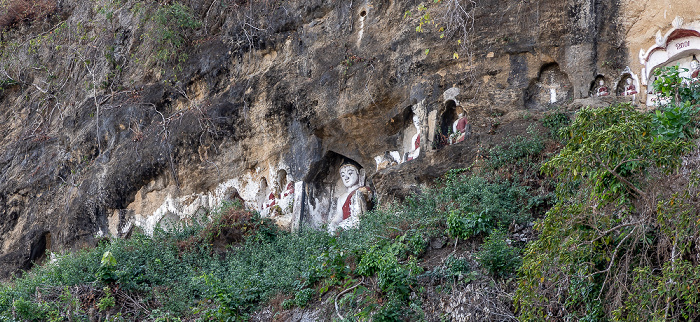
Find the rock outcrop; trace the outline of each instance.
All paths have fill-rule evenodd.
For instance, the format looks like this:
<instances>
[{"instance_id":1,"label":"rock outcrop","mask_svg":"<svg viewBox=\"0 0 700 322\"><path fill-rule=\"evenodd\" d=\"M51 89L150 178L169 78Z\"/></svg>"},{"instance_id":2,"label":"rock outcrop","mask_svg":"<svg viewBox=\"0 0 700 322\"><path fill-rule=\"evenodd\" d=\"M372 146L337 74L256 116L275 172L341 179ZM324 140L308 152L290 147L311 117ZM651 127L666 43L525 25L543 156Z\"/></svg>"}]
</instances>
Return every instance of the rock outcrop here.
<instances>
[{"instance_id":1,"label":"rock outcrop","mask_svg":"<svg viewBox=\"0 0 700 322\"><path fill-rule=\"evenodd\" d=\"M583 1L444 0L440 3L413 1L194 1L164 5L158 3L65 0L56 2L56 11L28 22L13 22L4 35L0 74L0 277L28 268L48 251L76 249L94 244L101 236L127 237L135 228L149 232L156 226L191 220L226 200L240 200L292 230L300 225L324 226L333 212L342 189L337 168L347 160L360 165L367 184L381 200L401 198L451 169L469 166L486 148L528 127L524 115L592 96L597 75L606 81L614 96L617 84L633 78L640 94L632 99L644 103L637 49L654 44L655 29L668 30L675 14L685 14L690 27L694 8L669 3L663 19L636 2L615 0ZM460 108L471 126L466 140L455 144L445 143ZM406 157L419 148L411 161Z\"/></svg>"}]
</instances>

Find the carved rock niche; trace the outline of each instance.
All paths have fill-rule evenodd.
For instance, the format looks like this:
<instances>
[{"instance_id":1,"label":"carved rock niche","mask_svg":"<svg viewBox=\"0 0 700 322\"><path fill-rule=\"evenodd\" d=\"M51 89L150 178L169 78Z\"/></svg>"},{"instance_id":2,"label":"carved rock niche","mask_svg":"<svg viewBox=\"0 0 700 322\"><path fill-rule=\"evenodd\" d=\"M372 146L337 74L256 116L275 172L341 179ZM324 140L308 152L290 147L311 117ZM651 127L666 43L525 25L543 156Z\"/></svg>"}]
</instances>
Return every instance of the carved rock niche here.
<instances>
[{"instance_id":1,"label":"carved rock niche","mask_svg":"<svg viewBox=\"0 0 700 322\"><path fill-rule=\"evenodd\" d=\"M269 185L265 177L260 178L257 192L255 196L255 204L262 217L267 217L273 219L281 228L293 230L297 228L299 213L299 205L301 198L301 193L303 190L303 186L299 185L290 179L285 169L280 169L275 172L271 172L272 181Z\"/></svg>"},{"instance_id":2,"label":"carved rock niche","mask_svg":"<svg viewBox=\"0 0 700 322\"><path fill-rule=\"evenodd\" d=\"M613 93L610 85L610 81L602 75L598 74L595 78L591 83L589 93L589 97L604 97L613 95Z\"/></svg>"},{"instance_id":3,"label":"carved rock niche","mask_svg":"<svg viewBox=\"0 0 700 322\"><path fill-rule=\"evenodd\" d=\"M458 117L456 108L457 108L455 100L448 100L445 104L445 109L440 120L440 124L441 142L443 138L447 139L445 143L449 144L448 138L452 133L452 124L456 121Z\"/></svg>"},{"instance_id":4,"label":"carved rock niche","mask_svg":"<svg viewBox=\"0 0 700 322\"><path fill-rule=\"evenodd\" d=\"M561 71L557 63L551 63L545 65L541 68L537 79L533 80L526 91L525 98L525 104L528 109L534 109L547 107L547 106L567 101L573 98L573 87L567 75Z\"/></svg>"},{"instance_id":5,"label":"carved rock niche","mask_svg":"<svg viewBox=\"0 0 700 322\"><path fill-rule=\"evenodd\" d=\"M377 171L400 164L406 161L408 154L416 148L412 140L418 132L413 121L414 114L412 105L404 108L396 115L392 118L391 122L387 123L387 131L392 134L387 142L390 149L379 155L375 156L376 168Z\"/></svg>"},{"instance_id":6,"label":"carved rock niche","mask_svg":"<svg viewBox=\"0 0 700 322\"><path fill-rule=\"evenodd\" d=\"M269 187L268 186L267 180L265 177L261 177L259 182L258 189L255 199L256 209L262 212L268 202L268 198L270 191Z\"/></svg>"},{"instance_id":7,"label":"carved rock niche","mask_svg":"<svg viewBox=\"0 0 700 322\"><path fill-rule=\"evenodd\" d=\"M615 92L617 96L625 96L634 98L638 95L639 91L639 82L633 74L629 73L622 73L621 78L616 87L616 91Z\"/></svg>"},{"instance_id":8,"label":"carved rock niche","mask_svg":"<svg viewBox=\"0 0 700 322\"><path fill-rule=\"evenodd\" d=\"M348 199L349 193L352 192L344 183L340 173L341 169L349 166L357 169L357 181L355 187L361 187L362 191L369 190L365 169L358 163L351 159L337 153L329 151L321 160L313 164L305 181L303 204L301 211L301 224L316 229L320 229L330 224L345 201L339 199Z\"/></svg>"},{"instance_id":9,"label":"carved rock niche","mask_svg":"<svg viewBox=\"0 0 700 322\"><path fill-rule=\"evenodd\" d=\"M420 131L422 124L421 116L412 112L404 121L405 126L403 131L402 150L402 161L405 162L415 159L420 155L420 141L423 137Z\"/></svg>"}]
</instances>

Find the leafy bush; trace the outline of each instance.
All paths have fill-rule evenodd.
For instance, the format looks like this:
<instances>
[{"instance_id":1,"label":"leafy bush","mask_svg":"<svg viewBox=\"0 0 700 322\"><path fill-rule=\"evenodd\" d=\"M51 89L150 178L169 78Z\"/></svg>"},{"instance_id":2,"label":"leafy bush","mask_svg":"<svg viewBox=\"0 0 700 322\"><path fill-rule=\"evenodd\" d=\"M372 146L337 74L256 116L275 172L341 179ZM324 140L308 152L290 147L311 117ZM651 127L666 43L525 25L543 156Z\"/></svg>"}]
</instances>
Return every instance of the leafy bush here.
<instances>
[{"instance_id":1,"label":"leafy bush","mask_svg":"<svg viewBox=\"0 0 700 322\"><path fill-rule=\"evenodd\" d=\"M655 71L656 79L653 84L654 92L657 93L657 104L660 105L653 116L654 133L668 140L690 137L692 128L691 123L699 111L698 103L700 103L700 82L681 76L681 72L687 72L687 69L681 69L677 66L672 66L659 69Z\"/></svg>"},{"instance_id":2,"label":"leafy bush","mask_svg":"<svg viewBox=\"0 0 700 322\"><path fill-rule=\"evenodd\" d=\"M486 240L482 246L482 250L477 255L477 260L487 271L491 275L497 277L508 276L514 273L516 269L520 266L521 259L516 249L507 244L506 239L506 233L500 231L494 231Z\"/></svg>"},{"instance_id":3,"label":"leafy bush","mask_svg":"<svg viewBox=\"0 0 700 322\"><path fill-rule=\"evenodd\" d=\"M700 109L696 106L692 106L685 104L682 106L677 106L669 105L656 110L652 120L655 134L662 137L667 140L670 140L690 138L693 136L691 123Z\"/></svg>"},{"instance_id":4,"label":"leafy bush","mask_svg":"<svg viewBox=\"0 0 700 322\"><path fill-rule=\"evenodd\" d=\"M391 300L386 304L381 307L372 317L372 321L383 322L395 322L404 321L407 313L406 309L401 301L397 300Z\"/></svg>"},{"instance_id":5,"label":"leafy bush","mask_svg":"<svg viewBox=\"0 0 700 322\"><path fill-rule=\"evenodd\" d=\"M527 188L520 185L514 181L504 180L493 182L484 177L476 175L459 175L452 173L446 176L445 185L436 198L439 203L446 204L451 209L448 216L448 230L452 237L466 238L489 231L495 227L506 227L514 222L519 223L527 221L528 217L524 207L527 195Z\"/></svg>"},{"instance_id":6,"label":"leafy bush","mask_svg":"<svg viewBox=\"0 0 700 322\"><path fill-rule=\"evenodd\" d=\"M476 272L472 271L468 260L463 257L456 257L453 255L449 255L444 261L442 265L436 267L431 271L429 271L420 276L419 279L427 278L433 281L437 280L441 281L446 280L453 284L460 280L464 283L468 283L475 279L477 275Z\"/></svg>"},{"instance_id":7,"label":"leafy bush","mask_svg":"<svg viewBox=\"0 0 700 322\"><path fill-rule=\"evenodd\" d=\"M479 214L469 213L465 216L461 215L456 211L452 209L447 219L447 234L454 238L467 239L472 237L490 232L493 225L490 218L483 216L483 212Z\"/></svg>"},{"instance_id":8,"label":"leafy bush","mask_svg":"<svg viewBox=\"0 0 700 322\"><path fill-rule=\"evenodd\" d=\"M587 180L594 188L593 193L608 201L631 194L645 195L633 181L631 177L636 174L643 174L651 165L668 172L673 171L680 163L680 155L689 151L690 143L682 140L665 140L653 135L654 129L651 114L638 111L630 104L617 104L609 107L600 109L584 108L579 111L572 125L564 130L569 133L569 141L564 149L542 167L544 172L552 175L556 174L567 179L562 181L581 179Z\"/></svg>"},{"instance_id":9,"label":"leafy bush","mask_svg":"<svg viewBox=\"0 0 700 322\"><path fill-rule=\"evenodd\" d=\"M362 257L357 268L357 274L367 276L377 275L378 284L381 290L394 298L406 299L410 293L411 285L415 284L415 279L423 270L415 264L415 260L411 260L406 264L400 264L396 252L396 248L391 245L374 245Z\"/></svg>"},{"instance_id":10,"label":"leafy bush","mask_svg":"<svg viewBox=\"0 0 700 322\"><path fill-rule=\"evenodd\" d=\"M96 275L98 280L104 283L112 283L118 280L118 278L115 271L117 264L116 260L110 251L106 251L103 255L101 261L100 266Z\"/></svg>"},{"instance_id":11,"label":"leafy bush","mask_svg":"<svg viewBox=\"0 0 700 322\"><path fill-rule=\"evenodd\" d=\"M155 36L158 47L156 53L157 60L164 66L168 64L175 64L179 70L182 64L188 59L187 53L182 50L183 46L188 42L191 31L201 27L201 22L196 18L191 9L178 2L173 2L175 3L159 8L153 18L157 25L157 32Z\"/></svg>"},{"instance_id":12,"label":"leafy bush","mask_svg":"<svg viewBox=\"0 0 700 322\"><path fill-rule=\"evenodd\" d=\"M700 103L700 83L689 78L681 76L681 74L688 71L687 69L678 67L677 65L660 68L655 71L656 79L652 85L655 93L657 93L657 103L663 105L671 105L675 106L694 105Z\"/></svg>"},{"instance_id":13,"label":"leafy bush","mask_svg":"<svg viewBox=\"0 0 700 322\"><path fill-rule=\"evenodd\" d=\"M445 265L448 271L453 275L462 275L468 273L470 270L470 266L468 261L464 258L460 258L449 255L445 261Z\"/></svg>"},{"instance_id":14,"label":"leafy bush","mask_svg":"<svg viewBox=\"0 0 700 322\"><path fill-rule=\"evenodd\" d=\"M103 290L105 296L100 299L97 305L98 310L101 311L105 311L116 305L115 298L114 298L109 287L104 287Z\"/></svg>"},{"instance_id":15,"label":"leafy bush","mask_svg":"<svg viewBox=\"0 0 700 322\"><path fill-rule=\"evenodd\" d=\"M628 104L617 104L604 108L586 108L579 110L572 124L560 132L568 134L566 145L559 154L542 166L544 172L557 178L556 204L548 212L545 218L535 226L540 234L538 239L527 246L520 272L519 285L516 295L516 304L523 320L541 320L544 315L552 319L573 320L645 319L652 317L663 319L696 318L697 299L683 292L699 281L695 273L684 269L682 258L696 257L696 251L691 250L689 241L700 232L696 202L698 194L691 177L674 174L682 163L682 156L692 150L692 144L682 128L692 126L690 110L677 110L675 106L691 106L682 102L654 113L645 113ZM677 94L667 100L675 102L686 94Z\"/></svg>"},{"instance_id":16,"label":"leafy bush","mask_svg":"<svg viewBox=\"0 0 700 322\"><path fill-rule=\"evenodd\" d=\"M561 129L569 125L571 121L569 117L566 113L558 111L553 112L546 113L541 122L542 125L549 130L549 134L551 138L557 139L561 139L565 137L564 133L560 133Z\"/></svg>"},{"instance_id":17,"label":"leafy bush","mask_svg":"<svg viewBox=\"0 0 700 322\"><path fill-rule=\"evenodd\" d=\"M536 156L540 154L544 148L544 141L532 126L531 128L528 128L528 137L519 136L515 137L509 144L496 147L490 150L488 160L488 166L492 169L496 169L508 166L512 167L515 166L526 166L535 160Z\"/></svg>"}]
</instances>

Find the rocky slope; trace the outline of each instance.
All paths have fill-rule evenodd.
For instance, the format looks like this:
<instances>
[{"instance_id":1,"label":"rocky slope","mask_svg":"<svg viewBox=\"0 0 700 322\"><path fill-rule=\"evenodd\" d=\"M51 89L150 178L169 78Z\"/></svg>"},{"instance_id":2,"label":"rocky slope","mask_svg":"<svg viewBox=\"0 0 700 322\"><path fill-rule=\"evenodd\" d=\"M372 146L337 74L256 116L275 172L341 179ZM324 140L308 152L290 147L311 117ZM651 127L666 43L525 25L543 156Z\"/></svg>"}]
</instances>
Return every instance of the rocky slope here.
<instances>
[{"instance_id":1,"label":"rocky slope","mask_svg":"<svg viewBox=\"0 0 700 322\"><path fill-rule=\"evenodd\" d=\"M582 1L445 0L441 1L322 1L318 0L262 1L227 0L161 2L64 0L41 2L45 7L5 23L0 72L0 277L29 268L47 252L76 249L94 244L102 236L126 237L135 229L152 230L154 226L187 219L222 201L241 198L247 206L261 211L291 230L302 224L320 227L328 221L340 190L338 166L349 159L359 164L380 199L400 198L453 168L466 167L487 147L527 128L528 114L590 96L599 75L610 87L633 75L623 73L629 65L637 71L637 49L653 44L654 28L666 31L677 13L692 21L693 9L678 3L641 4L616 0ZM444 147L440 139L456 119L456 106L464 109L472 130L466 141ZM417 159L393 165L382 156L412 152L413 115L418 115L421 151ZM15 13L10 1L3 1L5 17ZM663 19L648 9L665 7Z\"/></svg>"}]
</instances>

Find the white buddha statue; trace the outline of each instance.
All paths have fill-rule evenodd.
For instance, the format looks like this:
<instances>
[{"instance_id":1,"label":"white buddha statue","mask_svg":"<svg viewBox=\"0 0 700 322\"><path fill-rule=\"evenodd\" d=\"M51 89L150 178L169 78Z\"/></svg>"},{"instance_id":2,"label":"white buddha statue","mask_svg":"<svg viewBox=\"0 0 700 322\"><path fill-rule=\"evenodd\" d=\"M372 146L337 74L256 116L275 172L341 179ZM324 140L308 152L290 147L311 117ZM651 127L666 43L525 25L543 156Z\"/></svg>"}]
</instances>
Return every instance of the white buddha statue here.
<instances>
[{"instance_id":1,"label":"white buddha statue","mask_svg":"<svg viewBox=\"0 0 700 322\"><path fill-rule=\"evenodd\" d=\"M631 77L626 79L626 84L625 89L624 96L630 96L634 95L638 93Z\"/></svg>"},{"instance_id":2,"label":"white buddha statue","mask_svg":"<svg viewBox=\"0 0 700 322\"><path fill-rule=\"evenodd\" d=\"M340 168L340 176L343 184L346 188L346 192L340 195L336 202L336 209L330 220L328 228L329 232L333 233L338 228L348 229L356 227L359 223L360 215L368 210L368 205L371 201L372 193L369 187L363 186L364 182L364 173L358 167L351 163L344 163Z\"/></svg>"},{"instance_id":3,"label":"white buddha statue","mask_svg":"<svg viewBox=\"0 0 700 322\"><path fill-rule=\"evenodd\" d=\"M599 85L596 91L596 96L598 97L609 96L609 90L607 86L605 86L605 83L603 79L600 79L599 81Z\"/></svg>"},{"instance_id":4,"label":"white buddha statue","mask_svg":"<svg viewBox=\"0 0 700 322\"><path fill-rule=\"evenodd\" d=\"M411 144L412 149L407 153L405 161L409 161L417 158L420 154L420 140L421 124L419 116L415 113L412 120L417 132L411 139L412 145Z\"/></svg>"},{"instance_id":5,"label":"white buddha statue","mask_svg":"<svg viewBox=\"0 0 700 322\"><path fill-rule=\"evenodd\" d=\"M453 144L464 141L469 131L469 125L464 111L462 108L458 108L458 116L457 121L453 122L452 129L452 133L449 138L450 144Z\"/></svg>"},{"instance_id":6,"label":"white buddha statue","mask_svg":"<svg viewBox=\"0 0 700 322\"><path fill-rule=\"evenodd\" d=\"M693 58L690 63L690 78L694 79L699 77L700 72L700 63L695 56L694 54L693 57Z\"/></svg>"}]
</instances>

